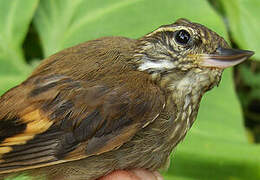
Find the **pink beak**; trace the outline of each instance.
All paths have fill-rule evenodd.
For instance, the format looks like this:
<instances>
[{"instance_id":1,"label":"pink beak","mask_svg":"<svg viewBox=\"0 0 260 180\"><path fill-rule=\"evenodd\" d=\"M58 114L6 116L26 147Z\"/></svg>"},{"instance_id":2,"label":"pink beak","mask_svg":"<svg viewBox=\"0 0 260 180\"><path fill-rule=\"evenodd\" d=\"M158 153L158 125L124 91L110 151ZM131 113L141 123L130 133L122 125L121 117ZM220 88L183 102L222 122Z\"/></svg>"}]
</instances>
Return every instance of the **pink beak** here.
<instances>
[{"instance_id":1,"label":"pink beak","mask_svg":"<svg viewBox=\"0 0 260 180\"><path fill-rule=\"evenodd\" d=\"M244 61L253 55L255 53L252 51L235 49L231 49L219 47L216 52L215 54L205 54L201 55L201 59L200 66L207 67L212 67L224 69L230 67L234 66Z\"/></svg>"}]
</instances>

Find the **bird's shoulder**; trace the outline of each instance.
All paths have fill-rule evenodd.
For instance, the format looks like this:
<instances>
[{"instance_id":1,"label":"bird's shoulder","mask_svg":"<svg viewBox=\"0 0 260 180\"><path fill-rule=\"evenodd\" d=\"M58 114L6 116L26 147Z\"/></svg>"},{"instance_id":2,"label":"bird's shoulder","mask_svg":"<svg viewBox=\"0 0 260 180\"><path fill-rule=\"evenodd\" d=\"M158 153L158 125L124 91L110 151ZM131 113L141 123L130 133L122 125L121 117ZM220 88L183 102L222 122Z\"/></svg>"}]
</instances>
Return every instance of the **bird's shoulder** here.
<instances>
[{"instance_id":1,"label":"bird's shoulder","mask_svg":"<svg viewBox=\"0 0 260 180\"><path fill-rule=\"evenodd\" d=\"M67 75L71 77L80 78L83 76L87 78L94 78L93 75L104 75L103 73L109 74L114 72L128 70L132 68L131 61L133 58L138 41L137 40L123 37L104 37L93 40L88 41L72 47L63 50L46 58L33 72L32 75L37 75L40 71L42 74L53 73Z\"/></svg>"}]
</instances>

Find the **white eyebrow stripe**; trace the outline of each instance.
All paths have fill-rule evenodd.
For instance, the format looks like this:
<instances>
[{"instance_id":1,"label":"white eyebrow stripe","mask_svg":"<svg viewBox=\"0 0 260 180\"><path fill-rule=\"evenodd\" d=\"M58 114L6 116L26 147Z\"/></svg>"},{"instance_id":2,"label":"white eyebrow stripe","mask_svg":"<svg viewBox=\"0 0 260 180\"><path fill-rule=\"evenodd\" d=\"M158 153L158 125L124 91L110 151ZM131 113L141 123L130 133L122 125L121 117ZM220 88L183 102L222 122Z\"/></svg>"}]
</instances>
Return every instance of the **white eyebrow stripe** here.
<instances>
[{"instance_id":1,"label":"white eyebrow stripe","mask_svg":"<svg viewBox=\"0 0 260 180\"><path fill-rule=\"evenodd\" d=\"M173 32L176 30L171 27L162 27L160 28L159 28L156 30L146 35L148 37L152 36L157 33L162 32L168 31ZM178 29L177 27L176 29Z\"/></svg>"},{"instance_id":2,"label":"white eyebrow stripe","mask_svg":"<svg viewBox=\"0 0 260 180\"><path fill-rule=\"evenodd\" d=\"M166 31L171 32L175 32L175 31L184 29L190 32L191 33L192 31L194 35L195 34L194 30L192 28L184 26L175 26L173 27L161 27L154 31L146 35L146 37L148 37L152 36L157 33L164 32L168 32Z\"/></svg>"},{"instance_id":3,"label":"white eyebrow stripe","mask_svg":"<svg viewBox=\"0 0 260 180\"><path fill-rule=\"evenodd\" d=\"M139 70L143 71L145 70L152 69L159 70L172 69L176 67L173 63L174 62L166 61L168 60L163 60L151 61L147 60L142 63L140 65L138 69Z\"/></svg>"}]
</instances>

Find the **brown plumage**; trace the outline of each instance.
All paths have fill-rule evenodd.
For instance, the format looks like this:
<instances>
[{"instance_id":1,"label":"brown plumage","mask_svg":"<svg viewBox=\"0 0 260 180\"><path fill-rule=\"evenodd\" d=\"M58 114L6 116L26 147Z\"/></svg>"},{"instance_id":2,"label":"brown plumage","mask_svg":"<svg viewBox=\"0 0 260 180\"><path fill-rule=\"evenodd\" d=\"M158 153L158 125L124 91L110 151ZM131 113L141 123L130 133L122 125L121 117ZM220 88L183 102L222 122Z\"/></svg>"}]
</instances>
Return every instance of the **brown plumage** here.
<instances>
[{"instance_id":1,"label":"brown plumage","mask_svg":"<svg viewBox=\"0 0 260 180\"><path fill-rule=\"evenodd\" d=\"M198 111L200 99L204 93L219 83L223 69L239 63L253 54L249 51L227 49L228 45L222 38L212 31L201 25L180 18L176 23L163 26L139 39L135 40L122 37L106 37L84 43L62 51L44 60L26 81L5 93L0 99L0 174L4 175L16 172L25 171L39 175L45 175L50 179L61 177L65 179L82 179L89 180L98 178L114 170L121 169L143 168L150 170L157 170L165 165L173 148L182 140L194 121Z\"/></svg>"}]
</instances>

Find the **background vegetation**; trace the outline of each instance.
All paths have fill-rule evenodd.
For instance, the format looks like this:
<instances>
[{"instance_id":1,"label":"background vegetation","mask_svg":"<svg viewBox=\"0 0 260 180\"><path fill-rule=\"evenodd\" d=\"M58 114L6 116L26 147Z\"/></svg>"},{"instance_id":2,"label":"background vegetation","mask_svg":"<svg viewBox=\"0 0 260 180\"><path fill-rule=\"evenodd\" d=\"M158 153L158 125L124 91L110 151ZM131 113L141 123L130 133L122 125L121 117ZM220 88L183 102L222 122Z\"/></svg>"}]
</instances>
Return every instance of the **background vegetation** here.
<instances>
[{"instance_id":1,"label":"background vegetation","mask_svg":"<svg viewBox=\"0 0 260 180\"><path fill-rule=\"evenodd\" d=\"M251 58L255 61L250 61L239 66L235 69L235 73L230 69L225 71L222 81L219 87L208 93L203 99L197 120L184 142L179 145L173 157L169 171L164 173L165 179L184 180L255 180L260 179L260 146L252 142L259 141L260 123L260 70L259 66L260 54L260 35L259 31L260 25L259 0L163 0L159 1L153 0L54 0L0 0L0 94L23 81L30 73L40 60L60 50L78 43L103 36L125 36L133 38L137 38L155 29L162 24L169 24L182 17L204 24L224 37L233 47L254 50L256 54ZM29 179L28 177L22 176L14 179L19 180ZM245 124L251 129L246 132ZM235 88L240 98L238 99ZM242 103L243 111L240 104Z\"/></svg>"}]
</instances>

